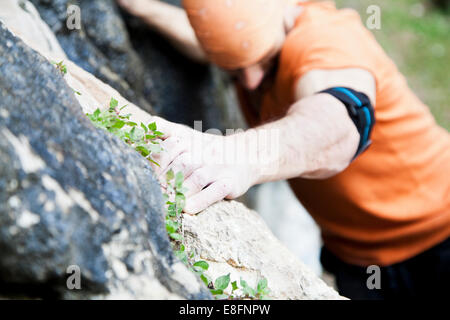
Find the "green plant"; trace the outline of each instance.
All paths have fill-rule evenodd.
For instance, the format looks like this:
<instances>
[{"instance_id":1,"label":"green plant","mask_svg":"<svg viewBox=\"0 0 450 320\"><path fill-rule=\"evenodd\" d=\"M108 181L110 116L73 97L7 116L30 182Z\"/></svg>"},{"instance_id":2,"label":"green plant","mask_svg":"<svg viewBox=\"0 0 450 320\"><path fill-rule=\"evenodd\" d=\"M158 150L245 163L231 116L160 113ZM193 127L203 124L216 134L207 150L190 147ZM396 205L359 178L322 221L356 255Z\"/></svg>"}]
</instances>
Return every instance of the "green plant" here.
<instances>
[{"instance_id":1,"label":"green plant","mask_svg":"<svg viewBox=\"0 0 450 320\"><path fill-rule=\"evenodd\" d=\"M113 134L132 147L144 157L153 163L158 165L151 156L154 153L159 153L162 149L159 143L159 139L164 135L160 132L157 129L156 123L151 123L147 126L142 123L139 126L137 123L130 121L131 114L122 115L121 111L127 107L126 105L118 109L118 101L113 98L110 101L109 109L102 111L100 109L96 109L92 114L87 114L88 117L95 126L105 130Z\"/></svg>"},{"instance_id":2,"label":"green plant","mask_svg":"<svg viewBox=\"0 0 450 320\"><path fill-rule=\"evenodd\" d=\"M171 240L172 246L175 252L175 254L183 263L188 264L188 257L185 249L184 240L182 233L182 211L184 207L185 199L184 193L185 191L182 185L184 178L181 172L174 174L173 170L169 170L166 175L167 187L164 196L166 200L166 207L167 205L165 220L166 229Z\"/></svg>"},{"instance_id":3,"label":"green plant","mask_svg":"<svg viewBox=\"0 0 450 320\"><path fill-rule=\"evenodd\" d=\"M182 215L186 199L185 194L186 190L183 186L184 180L184 175L180 172L174 173L173 170L169 170L166 175L166 191L164 194L166 209L165 220L165 225L175 256L181 261L194 273L199 276L202 281L210 290L213 296L217 299L264 299L269 292L267 285L267 281L264 277L259 281L256 289L249 286L245 280L241 279L238 286L237 281L231 282L230 274L219 277L214 281L208 276L207 272L209 268L209 264L205 261L201 260L195 261L195 252L189 252L185 246ZM163 137L163 133L157 130L157 125L153 122L148 125L140 124L130 121L131 114L122 115L121 112L126 106L118 108L118 101L111 97L109 108L103 111L97 109L91 114L87 114L87 116L95 126L111 133L132 147L144 157L153 163L158 165L158 163L152 159L152 154L156 154L162 151L159 141ZM226 294L227 290L231 284L231 293ZM62 62L57 64L61 69Z\"/></svg>"},{"instance_id":4,"label":"green plant","mask_svg":"<svg viewBox=\"0 0 450 320\"><path fill-rule=\"evenodd\" d=\"M243 290L244 296L251 298L258 299L266 299L268 295L270 292L268 288L268 283L266 278L264 278L260 279L257 285L256 289L255 289L248 285L246 281L241 278L240 280L240 284Z\"/></svg>"},{"instance_id":5,"label":"green plant","mask_svg":"<svg viewBox=\"0 0 450 320\"><path fill-rule=\"evenodd\" d=\"M58 63L54 61L52 61L52 65L53 63L57 69L64 75L67 74L67 68L65 64L63 64L63 61L61 61Z\"/></svg>"},{"instance_id":6,"label":"green plant","mask_svg":"<svg viewBox=\"0 0 450 320\"><path fill-rule=\"evenodd\" d=\"M193 272L198 275L216 299L265 299L269 293L267 286L267 278L260 279L255 289L248 285L246 281L241 278L238 286L237 281L231 282L230 274L224 275L219 277L214 281L208 276L207 272L209 268L209 264L204 260L194 261L195 253L187 251L184 241L182 226L182 213L186 199L184 194L186 190L183 186L184 178L181 172L175 173L170 169L166 175L166 180L167 186L165 196L167 208L166 221L166 229L170 238L176 256ZM231 284L231 293L227 294L226 291Z\"/></svg>"},{"instance_id":7,"label":"green plant","mask_svg":"<svg viewBox=\"0 0 450 320\"><path fill-rule=\"evenodd\" d=\"M235 281L231 282L229 273L216 279L214 283L214 288L211 289L211 293L215 296L216 299L266 299L269 293L269 289L267 287L267 279L265 278L260 279L257 285L257 288L255 289L248 285L246 281L241 278L239 284ZM231 294L225 294L225 290L231 285ZM240 288L240 293L237 292Z\"/></svg>"}]
</instances>

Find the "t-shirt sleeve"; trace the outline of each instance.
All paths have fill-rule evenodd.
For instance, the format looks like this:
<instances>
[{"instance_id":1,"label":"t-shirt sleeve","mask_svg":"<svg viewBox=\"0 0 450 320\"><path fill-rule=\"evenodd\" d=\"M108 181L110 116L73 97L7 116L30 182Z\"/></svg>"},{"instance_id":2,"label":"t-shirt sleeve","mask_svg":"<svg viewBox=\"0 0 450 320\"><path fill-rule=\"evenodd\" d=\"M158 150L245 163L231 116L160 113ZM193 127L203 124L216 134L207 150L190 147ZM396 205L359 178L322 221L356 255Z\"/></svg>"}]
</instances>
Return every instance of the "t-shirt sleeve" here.
<instances>
[{"instance_id":1,"label":"t-shirt sleeve","mask_svg":"<svg viewBox=\"0 0 450 320\"><path fill-rule=\"evenodd\" d=\"M365 28L356 12L352 10L346 10L347 12L337 14L336 18L322 23L316 21L302 25L295 29L289 35L282 52L282 58L286 64L292 83L294 83L309 71L317 69L333 69L360 68L368 71L377 79L377 57L383 57L384 53L371 33Z\"/></svg>"}]
</instances>

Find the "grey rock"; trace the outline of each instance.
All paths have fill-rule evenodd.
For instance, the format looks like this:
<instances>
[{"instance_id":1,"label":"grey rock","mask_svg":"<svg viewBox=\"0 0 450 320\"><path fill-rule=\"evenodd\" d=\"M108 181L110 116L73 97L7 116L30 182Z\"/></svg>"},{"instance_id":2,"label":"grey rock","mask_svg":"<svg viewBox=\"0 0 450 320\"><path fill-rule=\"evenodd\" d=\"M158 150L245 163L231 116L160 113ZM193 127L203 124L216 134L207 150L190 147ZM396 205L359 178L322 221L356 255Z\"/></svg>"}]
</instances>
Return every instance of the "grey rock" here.
<instances>
[{"instance_id":1,"label":"grey rock","mask_svg":"<svg viewBox=\"0 0 450 320\"><path fill-rule=\"evenodd\" d=\"M174 258L165 230L160 189L147 161L121 141L99 129L93 127L83 113L73 94L56 68L14 36L0 22L0 295L41 296L64 298L190 298L201 299L211 297L199 280ZM82 290L67 290L67 268L72 265L80 266L82 277Z\"/></svg>"},{"instance_id":2,"label":"grey rock","mask_svg":"<svg viewBox=\"0 0 450 320\"><path fill-rule=\"evenodd\" d=\"M322 274L322 268L320 262L321 241L320 236L320 230L312 218L299 202L286 181L278 181L260 185L255 198L256 205L252 208L262 217L276 237L295 255L312 270L318 275Z\"/></svg>"}]
</instances>

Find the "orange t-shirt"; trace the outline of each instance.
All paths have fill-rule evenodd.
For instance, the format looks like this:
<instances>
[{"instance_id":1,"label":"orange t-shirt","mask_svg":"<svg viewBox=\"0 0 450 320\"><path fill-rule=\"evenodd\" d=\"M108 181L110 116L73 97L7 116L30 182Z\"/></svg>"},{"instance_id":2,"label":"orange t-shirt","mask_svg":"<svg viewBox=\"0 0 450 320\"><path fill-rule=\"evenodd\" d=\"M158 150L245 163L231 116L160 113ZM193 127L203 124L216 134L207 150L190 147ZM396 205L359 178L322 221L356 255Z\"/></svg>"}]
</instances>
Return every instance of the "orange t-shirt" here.
<instances>
[{"instance_id":1,"label":"orange t-shirt","mask_svg":"<svg viewBox=\"0 0 450 320\"><path fill-rule=\"evenodd\" d=\"M275 82L263 98L258 120L253 125L283 116L294 100L294 90L296 83L306 72L316 69L362 68L371 72L377 83L375 112L376 122L372 135L372 145L343 172L326 180L291 179L290 184L299 199L321 228L325 247L348 263L365 266L371 264L390 265L412 257L450 237L450 134L436 124L428 109L409 88L404 78L367 29L363 25L358 14L350 9L337 10L333 2L307 3L298 4L304 6L304 10L296 22L296 26L288 35L281 53Z\"/></svg>"}]
</instances>

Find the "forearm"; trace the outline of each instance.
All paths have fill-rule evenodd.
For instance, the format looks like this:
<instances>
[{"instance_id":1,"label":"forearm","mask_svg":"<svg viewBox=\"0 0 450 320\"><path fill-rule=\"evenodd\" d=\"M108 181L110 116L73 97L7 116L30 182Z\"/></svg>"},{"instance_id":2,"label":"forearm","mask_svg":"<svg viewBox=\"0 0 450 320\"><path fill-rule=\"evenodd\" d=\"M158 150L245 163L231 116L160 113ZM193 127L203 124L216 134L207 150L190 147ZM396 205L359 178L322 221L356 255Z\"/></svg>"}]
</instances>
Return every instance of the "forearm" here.
<instances>
[{"instance_id":1,"label":"forearm","mask_svg":"<svg viewBox=\"0 0 450 320\"><path fill-rule=\"evenodd\" d=\"M244 136L249 144L255 144L255 134L260 138L256 144L257 160L255 175L255 184L298 177L320 179L328 178L344 170L350 163L357 149L359 141L359 135L343 104L328 94L319 94L301 100L290 107L286 116L279 120L246 132ZM266 136L271 138L262 138Z\"/></svg>"},{"instance_id":2,"label":"forearm","mask_svg":"<svg viewBox=\"0 0 450 320\"><path fill-rule=\"evenodd\" d=\"M175 6L158 1L151 1L151 5L148 5L144 11L140 13L140 18L144 20L148 25L163 35L180 51L197 62L204 63L209 62L197 39L184 10Z\"/></svg>"}]
</instances>

